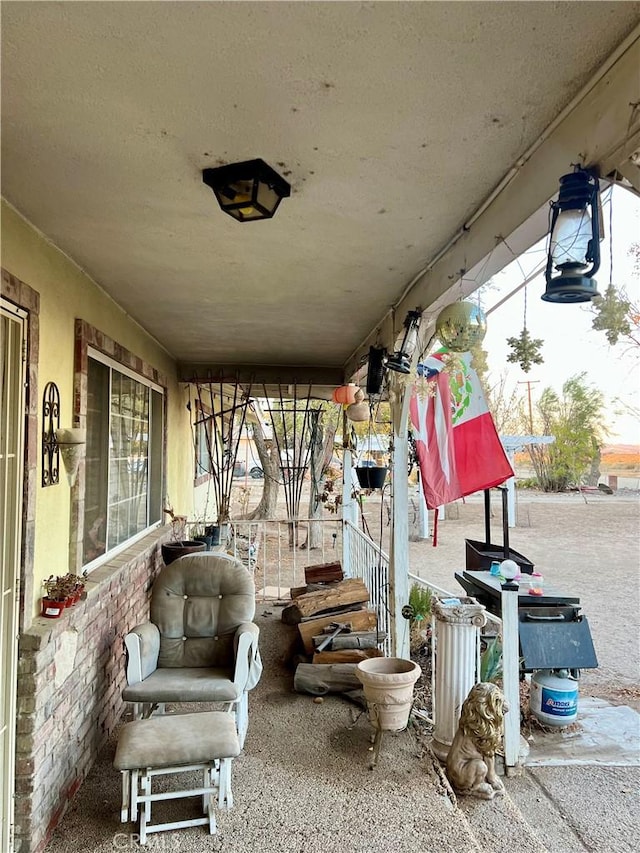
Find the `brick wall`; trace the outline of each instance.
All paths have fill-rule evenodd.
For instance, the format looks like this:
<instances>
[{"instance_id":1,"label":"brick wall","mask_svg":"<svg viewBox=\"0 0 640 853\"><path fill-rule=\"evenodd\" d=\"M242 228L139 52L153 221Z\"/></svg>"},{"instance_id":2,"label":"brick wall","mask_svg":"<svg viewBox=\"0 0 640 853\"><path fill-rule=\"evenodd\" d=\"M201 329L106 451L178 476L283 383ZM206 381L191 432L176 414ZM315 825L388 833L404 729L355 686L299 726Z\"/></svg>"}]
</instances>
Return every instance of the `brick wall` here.
<instances>
[{"instance_id":1,"label":"brick wall","mask_svg":"<svg viewBox=\"0 0 640 853\"><path fill-rule=\"evenodd\" d=\"M125 684L124 636L133 626L148 619L150 588L162 564L160 543L166 536L166 528L153 532L91 574L88 579L86 597L56 620L37 618L20 637L19 652L15 819L16 853L40 853L92 765L106 739L116 726L125 708L121 696Z\"/></svg>"}]
</instances>

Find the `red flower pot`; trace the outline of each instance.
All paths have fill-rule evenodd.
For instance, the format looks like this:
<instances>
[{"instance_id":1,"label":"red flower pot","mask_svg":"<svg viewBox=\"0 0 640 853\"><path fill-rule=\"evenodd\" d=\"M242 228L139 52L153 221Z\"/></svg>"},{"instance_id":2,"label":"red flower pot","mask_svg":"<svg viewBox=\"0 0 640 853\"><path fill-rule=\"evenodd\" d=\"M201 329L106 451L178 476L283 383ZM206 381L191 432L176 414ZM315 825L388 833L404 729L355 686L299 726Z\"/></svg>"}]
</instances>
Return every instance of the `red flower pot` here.
<instances>
[{"instance_id":1,"label":"red flower pot","mask_svg":"<svg viewBox=\"0 0 640 853\"><path fill-rule=\"evenodd\" d=\"M65 601L58 601L44 597L42 599L42 610L41 615L46 618L59 618L65 608Z\"/></svg>"}]
</instances>

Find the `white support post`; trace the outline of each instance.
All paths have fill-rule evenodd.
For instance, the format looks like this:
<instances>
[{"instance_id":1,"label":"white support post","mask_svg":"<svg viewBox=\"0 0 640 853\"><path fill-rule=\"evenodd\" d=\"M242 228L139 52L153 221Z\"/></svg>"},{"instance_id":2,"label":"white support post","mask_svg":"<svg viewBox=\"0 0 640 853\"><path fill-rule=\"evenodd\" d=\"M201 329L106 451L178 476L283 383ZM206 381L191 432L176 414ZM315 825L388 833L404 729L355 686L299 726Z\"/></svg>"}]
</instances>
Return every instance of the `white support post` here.
<instances>
[{"instance_id":1,"label":"white support post","mask_svg":"<svg viewBox=\"0 0 640 853\"><path fill-rule=\"evenodd\" d=\"M355 502L352 496L353 492L352 473L352 455L351 451L348 447L344 447L343 458L342 499L342 569L345 577L351 577L351 568L350 564L351 548L351 532L347 521L352 522L353 510Z\"/></svg>"},{"instance_id":2,"label":"white support post","mask_svg":"<svg viewBox=\"0 0 640 853\"><path fill-rule=\"evenodd\" d=\"M503 662L503 691L510 710L504 716L504 736L505 770L508 774L510 768L515 768L518 763L520 744L520 710L519 687L519 642L518 619L518 590L503 590L501 594Z\"/></svg>"},{"instance_id":3,"label":"white support post","mask_svg":"<svg viewBox=\"0 0 640 853\"><path fill-rule=\"evenodd\" d=\"M390 628L393 654L397 657L410 658L409 622L401 616L402 609L409 601L409 553L408 504L408 415L410 392L404 384L396 380L394 390L395 394L391 407L391 417L393 426L392 483L392 515L389 578Z\"/></svg>"},{"instance_id":4,"label":"white support post","mask_svg":"<svg viewBox=\"0 0 640 853\"><path fill-rule=\"evenodd\" d=\"M506 481L507 495L507 509L508 527L513 529L516 525L516 514L515 491L515 477L511 477ZM512 469L515 470L514 466L515 462L515 450L507 450L506 452Z\"/></svg>"}]
</instances>

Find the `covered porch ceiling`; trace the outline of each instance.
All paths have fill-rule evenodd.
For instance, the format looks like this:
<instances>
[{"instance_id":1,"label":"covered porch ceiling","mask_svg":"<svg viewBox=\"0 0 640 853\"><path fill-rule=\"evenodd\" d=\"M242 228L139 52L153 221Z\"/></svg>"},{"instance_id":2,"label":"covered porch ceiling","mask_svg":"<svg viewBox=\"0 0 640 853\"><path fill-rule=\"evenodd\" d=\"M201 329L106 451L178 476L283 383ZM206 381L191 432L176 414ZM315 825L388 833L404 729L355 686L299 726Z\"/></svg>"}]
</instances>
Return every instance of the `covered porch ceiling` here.
<instances>
[{"instance_id":1,"label":"covered porch ceiling","mask_svg":"<svg viewBox=\"0 0 640 853\"><path fill-rule=\"evenodd\" d=\"M620 97L612 118L603 107L593 130L568 109L614 52L621 57L638 36L639 2L524 3L356 2L2 2L2 191L5 198L84 270L179 361L185 378L199 366L230 374L239 366L258 381L308 381L331 386L354 371L371 341L392 342L408 307L426 309L451 300L460 270L473 268L505 232L500 223L520 228L555 191L558 177L572 162L627 158L640 133L637 115L629 114L630 94L603 77L595 105ZM291 182L293 192L270 221L240 224L223 214L201 176L204 168L261 157ZM482 223L478 214L497 205L497 216ZM544 144L548 168L539 169Z\"/></svg>"}]
</instances>

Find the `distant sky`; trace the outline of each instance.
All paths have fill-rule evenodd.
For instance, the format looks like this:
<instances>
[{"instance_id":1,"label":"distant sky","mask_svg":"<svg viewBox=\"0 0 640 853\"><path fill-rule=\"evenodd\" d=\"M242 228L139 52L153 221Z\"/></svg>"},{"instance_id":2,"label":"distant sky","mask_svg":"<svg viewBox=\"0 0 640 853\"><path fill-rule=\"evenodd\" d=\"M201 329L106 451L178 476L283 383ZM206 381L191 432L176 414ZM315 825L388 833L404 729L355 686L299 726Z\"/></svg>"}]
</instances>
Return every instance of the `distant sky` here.
<instances>
[{"instance_id":1,"label":"distant sky","mask_svg":"<svg viewBox=\"0 0 640 853\"><path fill-rule=\"evenodd\" d=\"M517 364L509 364L506 359L511 350L505 342L508 337L519 335L523 327L524 288L488 316L488 328L483 347L487 350L491 381L506 370L508 387L527 379L538 382L532 385L532 396L535 401L544 388L550 386L560 393L563 382L574 375L586 370L588 382L601 390L606 398L606 423L610 431L607 443L640 444L640 427L637 415L623 411L623 404L640 410L640 346L628 352L629 345L622 342L611 348L604 334L591 329L592 318L586 303L570 305L547 303L540 298L545 288L543 273L527 286L527 326L533 338L542 338L544 363L533 367L526 375ZM596 276L599 291L603 296L609 283L611 257L610 214L612 218L613 248L613 284L624 287L631 301L640 305L640 279L633 271L633 260L628 252L632 242L640 242L640 199L624 189L616 187L603 192L603 213L605 237L601 244L601 267ZM494 277L493 286L481 294L482 306L486 312L512 290L546 258L546 241L542 241ZM520 385L523 395L527 386Z\"/></svg>"}]
</instances>

